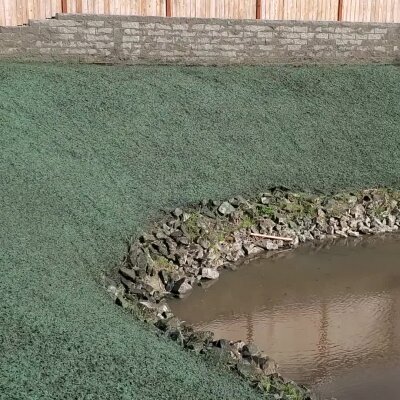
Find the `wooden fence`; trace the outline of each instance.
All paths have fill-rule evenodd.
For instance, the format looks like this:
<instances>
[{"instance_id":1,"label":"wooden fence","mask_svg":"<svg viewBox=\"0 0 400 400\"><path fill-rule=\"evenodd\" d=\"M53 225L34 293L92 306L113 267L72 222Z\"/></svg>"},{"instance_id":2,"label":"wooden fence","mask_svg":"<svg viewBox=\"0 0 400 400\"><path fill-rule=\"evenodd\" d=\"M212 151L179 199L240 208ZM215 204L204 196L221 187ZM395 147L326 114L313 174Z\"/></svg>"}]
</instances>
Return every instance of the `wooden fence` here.
<instances>
[{"instance_id":1,"label":"wooden fence","mask_svg":"<svg viewBox=\"0 0 400 400\"><path fill-rule=\"evenodd\" d=\"M50 18L61 12L72 13L159 16L188 17L248 19L291 20L323 20L332 21L339 20L355 22L400 22L400 0L0 0L0 26L13 26L25 24L31 19L41 19Z\"/></svg>"}]
</instances>

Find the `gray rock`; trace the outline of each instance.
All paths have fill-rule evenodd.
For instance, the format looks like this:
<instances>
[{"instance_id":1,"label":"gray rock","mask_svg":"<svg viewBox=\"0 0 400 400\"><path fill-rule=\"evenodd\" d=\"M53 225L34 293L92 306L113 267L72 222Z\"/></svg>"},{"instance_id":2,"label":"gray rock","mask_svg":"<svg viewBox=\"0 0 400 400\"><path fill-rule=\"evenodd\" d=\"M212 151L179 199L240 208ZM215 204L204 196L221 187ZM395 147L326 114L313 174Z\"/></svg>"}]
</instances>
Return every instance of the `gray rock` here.
<instances>
[{"instance_id":1,"label":"gray rock","mask_svg":"<svg viewBox=\"0 0 400 400\"><path fill-rule=\"evenodd\" d=\"M134 270L123 267L119 269L119 272L126 278L134 282L136 281L136 274Z\"/></svg>"},{"instance_id":2,"label":"gray rock","mask_svg":"<svg viewBox=\"0 0 400 400\"><path fill-rule=\"evenodd\" d=\"M158 229L155 234L155 235L157 239L161 239L162 240L167 238L168 237L164 231L165 230L159 229Z\"/></svg>"},{"instance_id":3,"label":"gray rock","mask_svg":"<svg viewBox=\"0 0 400 400\"><path fill-rule=\"evenodd\" d=\"M293 240L290 244L292 248L297 248L299 245L299 237L296 235Z\"/></svg>"},{"instance_id":4,"label":"gray rock","mask_svg":"<svg viewBox=\"0 0 400 400\"><path fill-rule=\"evenodd\" d=\"M214 343L215 346L223 349L227 349L231 350L231 344L229 340L225 339L220 339L215 342Z\"/></svg>"},{"instance_id":5,"label":"gray rock","mask_svg":"<svg viewBox=\"0 0 400 400\"><path fill-rule=\"evenodd\" d=\"M191 339L190 339L185 343L185 347L188 349L193 351L197 354L198 354L204 350L205 344L205 343L199 340Z\"/></svg>"},{"instance_id":6,"label":"gray rock","mask_svg":"<svg viewBox=\"0 0 400 400\"><path fill-rule=\"evenodd\" d=\"M146 289L151 295L155 292L163 293L165 290L164 284L163 283L158 275L153 275L155 276L146 276L143 282L147 285Z\"/></svg>"},{"instance_id":7,"label":"gray rock","mask_svg":"<svg viewBox=\"0 0 400 400\"><path fill-rule=\"evenodd\" d=\"M123 295L118 295L115 301L117 305L121 306L122 308L126 309L130 307L130 304L128 300L127 301Z\"/></svg>"},{"instance_id":8,"label":"gray rock","mask_svg":"<svg viewBox=\"0 0 400 400\"><path fill-rule=\"evenodd\" d=\"M197 350L198 350L198 352L211 342L212 342L214 334L212 332L208 331L196 331L191 334L188 339L186 343L186 347L190 349Z\"/></svg>"},{"instance_id":9,"label":"gray rock","mask_svg":"<svg viewBox=\"0 0 400 400\"><path fill-rule=\"evenodd\" d=\"M175 240L176 240L181 237L183 236L183 232L180 230L174 230L175 231L171 232L171 235L169 236Z\"/></svg>"},{"instance_id":10,"label":"gray rock","mask_svg":"<svg viewBox=\"0 0 400 400\"><path fill-rule=\"evenodd\" d=\"M210 243L207 239L201 238L198 239L198 244L204 249L208 249L210 247Z\"/></svg>"},{"instance_id":11,"label":"gray rock","mask_svg":"<svg viewBox=\"0 0 400 400\"><path fill-rule=\"evenodd\" d=\"M138 287L134 287L134 286L130 288L129 292L133 295L140 299L145 299L147 300L151 298L151 296L145 288Z\"/></svg>"},{"instance_id":12,"label":"gray rock","mask_svg":"<svg viewBox=\"0 0 400 400\"><path fill-rule=\"evenodd\" d=\"M139 304L148 309L152 310L156 310L157 308L157 304L151 301L139 301Z\"/></svg>"},{"instance_id":13,"label":"gray rock","mask_svg":"<svg viewBox=\"0 0 400 400\"><path fill-rule=\"evenodd\" d=\"M178 243L187 246L185 245L189 245L190 242L188 238L184 236L182 236L177 239Z\"/></svg>"},{"instance_id":14,"label":"gray rock","mask_svg":"<svg viewBox=\"0 0 400 400\"><path fill-rule=\"evenodd\" d=\"M176 258L178 262L179 266L183 266L187 264L188 255L189 253L187 249L183 248L179 248L176 252Z\"/></svg>"},{"instance_id":15,"label":"gray rock","mask_svg":"<svg viewBox=\"0 0 400 400\"><path fill-rule=\"evenodd\" d=\"M166 244L168 249L169 254L172 255L176 252L177 246L175 242L171 238L167 238L165 241Z\"/></svg>"},{"instance_id":16,"label":"gray rock","mask_svg":"<svg viewBox=\"0 0 400 400\"><path fill-rule=\"evenodd\" d=\"M348 218L345 216L344 216L340 218L339 224L342 229L344 229L348 228Z\"/></svg>"},{"instance_id":17,"label":"gray rock","mask_svg":"<svg viewBox=\"0 0 400 400\"><path fill-rule=\"evenodd\" d=\"M374 217L371 223L371 226L375 228L382 228L384 227L384 223L379 219L375 217L375 219Z\"/></svg>"},{"instance_id":18,"label":"gray rock","mask_svg":"<svg viewBox=\"0 0 400 400\"><path fill-rule=\"evenodd\" d=\"M340 230L336 230L335 233L338 236L342 238L347 238L348 236L344 231Z\"/></svg>"},{"instance_id":19,"label":"gray rock","mask_svg":"<svg viewBox=\"0 0 400 400\"><path fill-rule=\"evenodd\" d=\"M268 251L278 250L279 247L277 243L271 240L265 239L267 240L262 240L257 242L257 245Z\"/></svg>"},{"instance_id":20,"label":"gray rock","mask_svg":"<svg viewBox=\"0 0 400 400\"><path fill-rule=\"evenodd\" d=\"M260 352L260 353L251 357L253 362L262 370L265 371L265 375L270 375L276 373L278 373L278 366L274 360L266 355L262 352Z\"/></svg>"},{"instance_id":21,"label":"gray rock","mask_svg":"<svg viewBox=\"0 0 400 400\"><path fill-rule=\"evenodd\" d=\"M162 228L165 235L169 236L173 230L168 224L164 223L163 222Z\"/></svg>"},{"instance_id":22,"label":"gray rock","mask_svg":"<svg viewBox=\"0 0 400 400\"><path fill-rule=\"evenodd\" d=\"M120 280L123 286L126 290L131 292L135 287L135 284L130 280L125 278L124 276L120 275Z\"/></svg>"},{"instance_id":23,"label":"gray rock","mask_svg":"<svg viewBox=\"0 0 400 400\"><path fill-rule=\"evenodd\" d=\"M155 239L154 235L146 233L145 233L141 236L141 240L146 243L147 242L151 242L155 240Z\"/></svg>"},{"instance_id":24,"label":"gray rock","mask_svg":"<svg viewBox=\"0 0 400 400\"><path fill-rule=\"evenodd\" d=\"M270 203L271 199L272 198L268 197L262 196L260 202L261 200L261 204L266 205Z\"/></svg>"},{"instance_id":25,"label":"gray rock","mask_svg":"<svg viewBox=\"0 0 400 400\"><path fill-rule=\"evenodd\" d=\"M182 209L178 208L177 208L173 211L173 215L178 218L183 215L183 213Z\"/></svg>"},{"instance_id":26,"label":"gray rock","mask_svg":"<svg viewBox=\"0 0 400 400\"><path fill-rule=\"evenodd\" d=\"M327 234L332 236L333 235L335 234L335 230L334 226L328 226L326 230L326 232Z\"/></svg>"},{"instance_id":27,"label":"gray rock","mask_svg":"<svg viewBox=\"0 0 400 400\"><path fill-rule=\"evenodd\" d=\"M396 216L390 214L387 218L387 223L389 227L393 228L395 226L396 220Z\"/></svg>"},{"instance_id":28,"label":"gray rock","mask_svg":"<svg viewBox=\"0 0 400 400\"><path fill-rule=\"evenodd\" d=\"M363 234L372 234L373 232L371 228L370 228L363 224L365 223L360 222L359 224L358 222L358 231Z\"/></svg>"},{"instance_id":29,"label":"gray rock","mask_svg":"<svg viewBox=\"0 0 400 400\"><path fill-rule=\"evenodd\" d=\"M158 313L158 317L166 319L166 318L170 318L174 315L173 314L169 306L165 303L160 303L162 304L158 304L158 308L157 309Z\"/></svg>"},{"instance_id":30,"label":"gray rock","mask_svg":"<svg viewBox=\"0 0 400 400\"><path fill-rule=\"evenodd\" d=\"M158 319L166 319L171 317L172 313L169 307L166 303L156 303L152 301L140 301L139 304L146 309L150 310L154 312Z\"/></svg>"},{"instance_id":31,"label":"gray rock","mask_svg":"<svg viewBox=\"0 0 400 400\"><path fill-rule=\"evenodd\" d=\"M304 234L306 240L309 241L313 241L314 239L314 238L313 234L309 231L305 231Z\"/></svg>"},{"instance_id":32,"label":"gray rock","mask_svg":"<svg viewBox=\"0 0 400 400\"><path fill-rule=\"evenodd\" d=\"M244 345L241 351L243 357L247 358L251 358L255 356L259 356L261 353L261 352L256 345L252 344L248 344Z\"/></svg>"},{"instance_id":33,"label":"gray rock","mask_svg":"<svg viewBox=\"0 0 400 400\"><path fill-rule=\"evenodd\" d=\"M266 356L263 357L260 357L256 359L253 359L259 366L263 372L266 376L278 374L278 366L274 360Z\"/></svg>"},{"instance_id":34,"label":"gray rock","mask_svg":"<svg viewBox=\"0 0 400 400\"><path fill-rule=\"evenodd\" d=\"M264 251L263 248L257 246L252 243L248 243L250 244L244 244L243 247L244 250L247 255L253 255L258 254Z\"/></svg>"},{"instance_id":35,"label":"gray rock","mask_svg":"<svg viewBox=\"0 0 400 400\"><path fill-rule=\"evenodd\" d=\"M238 361L237 365L237 369L239 373L243 378L251 380L256 380L261 378L262 374L262 373L261 369L256 366L256 365L245 360L242 359Z\"/></svg>"},{"instance_id":36,"label":"gray rock","mask_svg":"<svg viewBox=\"0 0 400 400\"><path fill-rule=\"evenodd\" d=\"M334 199L328 199L328 200L325 205L326 214L336 217L340 218L342 216L347 212L348 208L348 204L344 203L343 201L339 201Z\"/></svg>"},{"instance_id":37,"label":"gray rock","mask_svg":"<svg viewBox=\"0 0 400 400\"><path fill-rule=\"evenodd\" d=\"M241 351L246 344L246 343L240 340L232 343L231 344L233 349L237 350L235 351L241 352Z\"/></svg>"},{"instance_id":38,"label":"gray rock","mask_svg":"<svg viewBox=\"0 0 400 400\"><path fill-rule=\"evenodd\" d=\"M202 268L201 271L201 276L203 279L207 279L212 280L218 279L219 275L219 273L217 270L210 268Z\"/></svg>"},{"instance_id":39,"label":"gray rock","mask_svg":"<svg viewBox=\"0 0 400 400\"><path fill-rule=\"evenodd\" d=\"M226 260L230 262L234 262L238 261L242 256L243 258L245 254L244 254L243 250L235 250L226 255Z\"/></svg>"},{"instance_id":40,"label":"gray rock","mask_svg":"<svg viewBox=\"0 0 400 400\"><path fill-rule=\"evenodd\" d=\"M359 221L355 219L351 219L349 222L349 226L351 230L357 230L358 226L358 223Z\"/></svg>"},{"instance_id":41,"label":"gray rock","mask_svg":"<svg viewBox=\"0 0 400 400\"><path fill-rule=\"evenodd\" d=\"M354 196L352 195L348 197L347 200L347 201L350 206L354 206L357 202L358 200L357 196Z\"/></svg>"},{"instance_id":42,"label":"gray rock","mask_svg":"<svg viewBox=\"0 0 400 400\"><path fill-rule=\"evenodd\" d=\"M147 269L137 269L136 271L137 277L138 277L140 281L141 280L145 278L147 274Z\"/></svg>"},{"instance_id":43,"label":"gray rock","mask_svg":"<svg viewBox=\"0 0 400 400\"><path fill-rule=\"evenodd\" d=\"M147 265L147 256L145 253L141 252L138 257L136 261L136 263L135 267L141 270L146 271Z\"/></svg>"},{"instance_id":44,"label":"gray rock","mask_svg":"<svg viewBox=\"0 0 400 400\"><path fill-rule=\"evenodd\" d=\"M160 270L162 271L159 271L159 276L161 280L164 285L167 285L170 280L171 280L170 275L167 271L163 270Z\"/></svg>"},{"instance_id":45,"label":"gray rock","mask_svg":"<svg viewBox=\"0 0 400 400\"><path fill-rule=\"evenodd\" d=\"M165 257L167 257L169 256L169 252L167 247L163 242L159 241L156 242L152 244L154 245L152 245L159 253Z\"/></svg>"},{"instance_id":46,"label":"gray rock","mask_svg":"<svg viewBox=\"0 0 400 400\"><path fill-rule=\"evenodd\" d=\"M218 211L223 215L229 215L235 211L235 208L228 202L224 202L219 206Z\"/></svg>"},{"instance_id":47,"label":"gray rock","mask_svg":"<svg viewBox=\"0 0 400 400\"><path fill-rule=\"evenodd\" d=\"M189 267L193 266L194 264L195 266L195 262L192 256L189 255L186 260L186 265Z\"/></svg>"},{"instance_id":48,"label":"gray rock","mask_svg":"<svg viewBox=\"0 0 400 400\"><path fill-rule=\"evenodd\" d=\"M204 257L204 251L203 247L198 244L192 244L189 249L189 251L195 260L202 260Z\"/></svg>"},{"instance_id":49,"label":"gray rock","mask_svg":"<svg viewBox=\"0 0 400 400\"><path fill-rule=\"evenodd\" d=\"M215 364L220 365L225 368L228 365L233 367L236 363L236 361L232 352L228 349L212 346L211 346L207 349L206 356L212 359Z\"/></svg>"},{"instance_id":50,"label":"gray rock","mask_svg":"<svg viewBox=\"0 0 400 400\"><path fill-rule=\"evenodd\" d=\"M182 218L183 222L185 222L190 219L191 215L190 213L185 212L182 214Z\"/></svg>"},{"instance_id":51,"label":"gray rock","mask_svg":"<svg viewBox=\"0 0 400 400\"><path fill-rule=\"evenodd\" d=\"M355 219L362 219L365 213L365 209L363 205L359 204L357 204L350 210L351 215L353 215Z\"/></svg>"},{"instance_id":52,"label":"gray rock","mask_svg":"<svg viewBox=\"0 0 400 400\"><path fill-rule=\"evenodd\" d=\"M175 282L172 288L171 292L175 294L183 295L187 293L192 290L192 287L189 282L187 278L181 278L181 279Z\"/></svg>"},{"instance_id":53,"label":"gray rock","mask_svg":"<svg viewBox=\"0 0 400 400\"><path fill-rule=\"evenodd\" d=\"M134 267L136 264L138 256L142 253L141 244L137 242L134 242L130 247L128 257L128 261L130 261L130 264Z\"/></svg>"},{"instance_id":54,"label":"gray rock","mask_svg":"<svg viewBox=\"0 0 400 400\"><path fill-rule=\"evenodd\" d=\"M164 319L160 320L156 322L155 326L164 332L173 331L179 330L181 326L181 322L178 318L174 317L170 317L172 318Z\"/></svg>"}]
</instances>

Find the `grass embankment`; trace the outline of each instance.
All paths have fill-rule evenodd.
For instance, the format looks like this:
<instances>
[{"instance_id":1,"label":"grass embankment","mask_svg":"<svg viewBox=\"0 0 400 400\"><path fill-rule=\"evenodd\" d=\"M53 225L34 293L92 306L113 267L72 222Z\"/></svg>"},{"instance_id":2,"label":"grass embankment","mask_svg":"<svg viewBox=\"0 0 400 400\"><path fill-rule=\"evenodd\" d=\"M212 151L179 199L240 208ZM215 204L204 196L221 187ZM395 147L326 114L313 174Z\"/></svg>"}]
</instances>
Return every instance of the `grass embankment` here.
<instances>
[{"instance_id":1,"label":"grass embankment","mask_svg":"<svg viewBox=\"0 0 400 400\"><path fill-rule=\"evenodd\" d=\"M1 223L0 336L0 399L191 399L249 399L258 397L246 384L199 358L181 350L172 342L157 337L150 328L134 320L113 304L99 285L99 274L122 257L126 238L137 233L141 226L160 209L208 198L227 197L231 194L256 192L271 185L281 185L293 189L329 191L352 187L400 186L400 68L388 66L325 68L234 68L230 69L146 67L120 68L114 67L0 64L0 219Z\"/></svg>"}]
</instances>

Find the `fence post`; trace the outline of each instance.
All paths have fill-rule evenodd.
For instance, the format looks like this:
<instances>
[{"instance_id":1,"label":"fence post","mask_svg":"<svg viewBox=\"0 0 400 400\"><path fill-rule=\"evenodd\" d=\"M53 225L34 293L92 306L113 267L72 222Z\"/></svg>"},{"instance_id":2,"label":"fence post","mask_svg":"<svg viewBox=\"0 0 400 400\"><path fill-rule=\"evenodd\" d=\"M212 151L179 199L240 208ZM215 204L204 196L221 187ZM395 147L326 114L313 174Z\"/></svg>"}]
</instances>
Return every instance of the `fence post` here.
<instances>
[{"instance_id":1,"label":"fence post","mask_svg":"<svg viewBox=\"0 0 400 400\"><path fill-rule=\"evenodd\" d=\"M62 13L67 13L67 0L61 0L61 9Z\"/></svg>"},{"instance_id":2,"label":"fence post","mask_svg":"<svg viewBox=\"0 0 400 400\"><path fill-rule=\"evenodd\" d=\"M166 0L166 15L167 17L171 17L171 0Z\"/></svg>"},{"instance_id":3,"label":"fence post","mask_svg":"<svg viewBox=\"0 0 400 400\"><path fill-rule=\"evenodd\" d=\"M256 19L261 19L261 0L256 0Z\"/></svg>"},{"instance_id":4,"label":"fence post","mask_svg":"<svg viewBox=\"0 0 400 400\"><path fill-rule=\"evenodd\" d=\"M338 0L338 21L342 21L343 19L343 0Z\"/></svg>"}]
</instances>

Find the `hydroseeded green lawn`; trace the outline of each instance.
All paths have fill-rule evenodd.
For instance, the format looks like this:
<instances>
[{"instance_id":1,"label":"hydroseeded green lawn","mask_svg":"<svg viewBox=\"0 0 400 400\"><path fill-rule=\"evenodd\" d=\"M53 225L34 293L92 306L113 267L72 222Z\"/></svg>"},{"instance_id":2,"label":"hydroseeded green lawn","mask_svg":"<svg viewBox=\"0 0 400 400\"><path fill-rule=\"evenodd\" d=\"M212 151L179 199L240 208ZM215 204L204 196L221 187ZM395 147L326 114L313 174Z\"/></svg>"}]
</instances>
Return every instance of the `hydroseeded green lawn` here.
<instances>
[{"instance_id":1,"label":"hydroseeded green lawn","mask_svg":"<svg viewBox=\"0 0 400 400\"><path fill-rule=\"evenodd\" d=\"M137 234L148 218L156 216L159 210L210 197L226 197L234 194L255 192L275 184L294 189L324 191L380 185L400 186L400 68L392 66L282 68L219 68L119 67L4 64L0 65L0 240L0 399L250 399L258 395L236 377L156 336L153 330L135 320L112 303L99 284L99 275L122 257L126 238Z\"/></svg>"}]
</instances>

